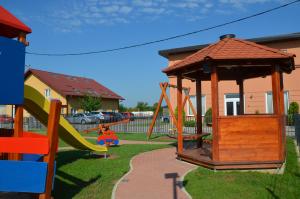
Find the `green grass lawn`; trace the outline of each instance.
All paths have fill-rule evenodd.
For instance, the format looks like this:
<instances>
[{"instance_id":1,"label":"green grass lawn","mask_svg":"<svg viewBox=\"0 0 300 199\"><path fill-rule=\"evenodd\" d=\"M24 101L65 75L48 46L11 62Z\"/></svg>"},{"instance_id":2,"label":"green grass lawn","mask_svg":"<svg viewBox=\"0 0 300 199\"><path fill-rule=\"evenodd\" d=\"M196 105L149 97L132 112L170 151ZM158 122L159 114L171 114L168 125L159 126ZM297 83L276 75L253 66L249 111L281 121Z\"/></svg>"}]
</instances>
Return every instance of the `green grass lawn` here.
<instances>
[{"instance_id":1,"label":"green grass lawn","mask_svg":"<svg viewBox=\"0 0 300 199\"><path fill-rule=\"evenodd\" d=\"M300 198L300 171L294 144L292 139L287 139L287 152L288 152L285 172L281 175L260 173L256 172L242 172L234 171L230 172L218 171L216 172L200 167L186 176L184 180L185 188L191 195L195 199L199 198L204 199L216 199L214 198L223 199L238 199L242 198L249 199L265 198L288 199L296 199Z\"/></svg>"},{"instance_id":2,"label":"green grass lawn","mask_svg":"<svg viewBox=\"0 0 300 199\"><path fill-rule=\"evenodd\" d=\"M111 198L112 189L114 185L123 175L129 171L129 162L132 157L140 153L160 148L169 147L169 145L125 145L117 147L111 147L108 153L112 155L112 157L108 159L99 158L97 155L89 155L89 153L85 151L78 151L76 150L59 152L57 156L57 167L54 191L54 198L72 198L107 199Z\"/></svg>"}]
</instances>

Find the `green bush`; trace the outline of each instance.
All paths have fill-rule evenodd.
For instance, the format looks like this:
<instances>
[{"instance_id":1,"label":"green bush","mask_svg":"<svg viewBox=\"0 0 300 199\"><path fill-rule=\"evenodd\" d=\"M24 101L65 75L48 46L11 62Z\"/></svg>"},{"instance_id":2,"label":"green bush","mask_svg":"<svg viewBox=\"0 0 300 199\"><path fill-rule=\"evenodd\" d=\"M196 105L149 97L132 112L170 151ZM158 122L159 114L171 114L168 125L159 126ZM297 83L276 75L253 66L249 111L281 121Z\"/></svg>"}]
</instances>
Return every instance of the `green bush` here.
<instances>
[{"instance_id":1,"label":"green bush","mask_svg":"<svg viewBox=\"0 0 300 199\"><path fill-rule=\"evenodd\" d=\"M296 102L291 102L288 110L288 125L294 125L294 123L295 117L294 119L295 114L298 114L299 112L299 104Z\"/></svg>"},{"instance_id":2,"label":"green bush","mask_svg":"<svg viewBox=\"0 0 300 199\"><path fill-rule=\"evenodd\" d=\"M184 124L185 127L195 127L196 125L196 121L194 120L188 120L190 121L185 121Z\"/></svg>"},{"instance_id":3,"label":"green bush","mask_svg":"<svg viewBox=\"0 0 300 199\"><path fill-rule=\"evenodd\" d=\"M184 109L182 112L182 118L183 116L182 120L183 118L182 122L183 120L183 124L185 124L186 118L186 117ZM175 112L175 116L178 121L178 109L176 106Z\"/></svg>"},{"instance_id":4,"label":"green bush","mask_svg":"<svg viewBox=\"0 0 300 199\"><path fill-rule=\"evenodd\" d=\"M212 122L212 110L210 107L206 112L204 118L204 122L207 126L207 124L211 124Z\"/></svg>"},{"instance_id":5,"label":"green bush","mask_svg":"<svg viewBox=\"0 0 300 199\"><path fill-rule=\"evenodd\" d=\"M203 140L208 140L212 141L213 137L212 139L212 134L208 134L210 135L203 136Z\"/></svg>"}]
</instances>

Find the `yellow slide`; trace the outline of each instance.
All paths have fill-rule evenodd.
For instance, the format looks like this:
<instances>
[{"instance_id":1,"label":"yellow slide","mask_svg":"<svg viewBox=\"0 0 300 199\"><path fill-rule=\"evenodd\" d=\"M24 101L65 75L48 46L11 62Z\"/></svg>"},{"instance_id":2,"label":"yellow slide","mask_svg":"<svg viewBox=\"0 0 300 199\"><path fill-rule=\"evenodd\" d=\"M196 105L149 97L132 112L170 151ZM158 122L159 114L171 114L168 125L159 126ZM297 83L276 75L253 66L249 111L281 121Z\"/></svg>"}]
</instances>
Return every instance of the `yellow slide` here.
<instances>
[{"instance_id":1,"label":"yellow slide","mask_svg":"<svg viewBox=\"0 0 300 199\"><path fill-rule=\"evenodd\" d=\"M47 126L48 117L50 105L50 102L41 95L38 91L33 88L29 86L25 85L24 94L24 108L32 115L42 123L46 126ZM89 142L81 136L79 132L64 118L60 116L59 127L59 137L65 142L71 146L78 149L83 150L88 150L100 152L106 152L107 148L99 145L95 145Z\"/></svg>"}]
</instances>

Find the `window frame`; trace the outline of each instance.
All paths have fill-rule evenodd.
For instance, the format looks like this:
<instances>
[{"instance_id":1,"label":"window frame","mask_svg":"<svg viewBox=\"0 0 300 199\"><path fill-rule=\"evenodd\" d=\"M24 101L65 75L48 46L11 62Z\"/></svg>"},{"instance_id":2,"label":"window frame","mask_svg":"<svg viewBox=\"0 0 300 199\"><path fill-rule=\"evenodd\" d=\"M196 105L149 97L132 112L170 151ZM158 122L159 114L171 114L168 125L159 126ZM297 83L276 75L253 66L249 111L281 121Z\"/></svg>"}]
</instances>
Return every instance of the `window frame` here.
<instances>
[{"instance_id":1,"label":"window frame","mask_svg":"<svg viewBox=\"0 0 300 199\"><path fill-rule=\"evenodd\" d=\"M50 88L46 88L44 92L45 98L51 98L51 89Z\"/></svg>"},{"instance_id":2,"label":"window frame","mask_svg":"<svg viewBox=\"0 0 300 199\"><path fill-rule=\"evenodd\" d=\"M205 103L204 104L204 112L203 109L201 115L203 116L205 115L207 106L206 105L206 95L201 95L201 100L202 98L201 103ZM191 114L190 112L191 108L190 109L190 104L188 102L187 100L186 106L187 110L187 114L185 114L189 117L193 117L192 116L196 117L194 115L191 110ZM197 112L197 108L196 105L193 104L192 98L195 97L196 99L196 95L191 95L189 96L192 103L196 109ZM195 98L195 102L197 101ZM203 104L201 104L202 107ZM204 96L204 101L203 99Z\"/></svg>"},{"instance_id":3,"label":"window frame","mask_svg":"<svg viewBox=\"0 0 300 199\"><path fill-rule=\"evenodd\" d=\"M272 91L269 91L265 92L265 113L267 114L274 114L273 100L273 93ZM287 115L289 107L289 91L287 90L285 91L284 92L284 114L286 114ZM270 113L269 113L268 108L268 93L271 93L272 105L272 107L273 111ZM285 107L285 103L287 102L287 107ZM285 99L285 95L286 97L286 102Z\"/></svg>"}]
</instances>

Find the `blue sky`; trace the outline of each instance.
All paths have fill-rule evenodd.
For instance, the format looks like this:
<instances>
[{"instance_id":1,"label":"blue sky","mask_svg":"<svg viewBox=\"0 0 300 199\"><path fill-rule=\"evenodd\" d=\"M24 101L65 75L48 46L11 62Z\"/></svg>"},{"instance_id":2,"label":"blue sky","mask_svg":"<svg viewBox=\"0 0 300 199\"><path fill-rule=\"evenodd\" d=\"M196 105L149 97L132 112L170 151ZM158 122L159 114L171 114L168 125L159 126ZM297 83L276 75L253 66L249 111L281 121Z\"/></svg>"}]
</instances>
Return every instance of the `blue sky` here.
<instances>
[{"instance_id":1,"label":"blue sky","mask_svg":"<svg viewBox=\"0 0 300 199\"><path fill-rule=\"evenodd\" d=\"M178 1L174 0L134 0L130 1L112 0L75 0L65 1L55 0L47 1L29 0L23 1L2 0L0 4L11 12L32 28L33 33L28 36L30 46L26 49L31 52L48 53L73 53L114 48L159 39L200 29L242 17L289 2L288 0L185 0ZM167 60L157 54L159 50L207 43L217 41L220 35L228 33L234 33L240 38L250 38L296 32L300 31L297 22L300 18L300 2L293 5L271 13L221 28L200 33L190 36L152 45L122 51L82 56L51 57L26 55L26 64L33 68L55 72L92 78L96 80L126 98L124 105L133 106L139 101L145 101L152 104L158 100L160 93L158 83L168 79L161 71L167 64Z\"/></svg>"}]
</instances>

